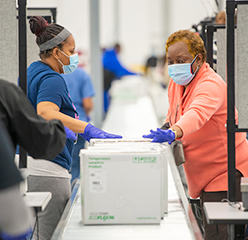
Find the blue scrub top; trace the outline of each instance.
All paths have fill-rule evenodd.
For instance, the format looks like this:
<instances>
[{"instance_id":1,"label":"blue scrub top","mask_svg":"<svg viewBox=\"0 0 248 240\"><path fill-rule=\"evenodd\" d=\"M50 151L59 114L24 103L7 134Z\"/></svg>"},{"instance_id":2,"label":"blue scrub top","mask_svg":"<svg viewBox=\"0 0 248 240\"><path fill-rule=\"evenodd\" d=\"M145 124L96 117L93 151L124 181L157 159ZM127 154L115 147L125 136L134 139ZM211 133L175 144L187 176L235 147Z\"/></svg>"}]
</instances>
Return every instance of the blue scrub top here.
<instances>
[{"instance_id":1,"label":"blue scrub top","mask_svg":"<svg viewBox=\"0 0 248 240\"><path fill-rule=\"evenodd\" d=\"M74 104L79 115L79 119L84 121L88 121L89 120L83 107L82 102L83 98L93 97L95 94L94 88L90 77L89 74L84 71L81 67L77 67L72 73L66 75L62 74L62 75L66 82L69 92L70 95Z\"/></svg>"},{"instance_id":2,"label":"blue scrub top","mask_svg":"<svg viewBox=\"0 0 248 240\"><path fill-rule=\"evenodd\" d=\"M131 72L122 66L118 59L116 51L113 49L107 49L109 50L105 50L102 55L102 59L103 67L108 70L112 72L116 75L117 78L120 78L126 75L136 75L136 73Z\"/></svg>"},{"instance_id":3,"label":"blue scrub top","mask_svg":"<svg viewBox=\"0 0 248 240\"><path fill-rule=\"evenodd\" d=\"M64 79L60 74L54 71L47 65L39 61L31 63L27 70L27 92L28 98L37 112L37 104L43 101L47 101L56 104L59 108L61 113L63 113L74 118L78 118L77 112L69 95L68 89ZM70 139L66 139L66 144L64 148L60 154L50 161L52 161L69 170L71 166L72 162L71 156L74 144L74 141Z\"/></svg>"}]
</instances>

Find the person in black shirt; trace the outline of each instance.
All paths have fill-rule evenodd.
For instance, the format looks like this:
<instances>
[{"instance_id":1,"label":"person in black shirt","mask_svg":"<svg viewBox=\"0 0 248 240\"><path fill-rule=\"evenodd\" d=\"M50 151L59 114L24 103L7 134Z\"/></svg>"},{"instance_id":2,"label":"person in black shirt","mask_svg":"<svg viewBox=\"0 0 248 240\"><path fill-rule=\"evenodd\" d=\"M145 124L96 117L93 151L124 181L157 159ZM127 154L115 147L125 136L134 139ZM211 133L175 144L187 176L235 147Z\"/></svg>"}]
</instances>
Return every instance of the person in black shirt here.
<instances>
[{"instance_id":1,"label":"person in black shirt","mask_svg":"<svg viewBox=\"0 0 248 240\"><path fill-rule=\"evenodd\" d=\"M47 121L40 116L38 116L22 90L16 85L0 79L0 166L0 228L1 230L0 239L16 239L19 235L19 239L24 239L29 233L31 224L29 211L24 203L19 190L19 183L23 180L14 162L15 150L17 144L24 148L33 158L53 159L63 149L66 139L70 134L67 128L65 134L65 129L61 121L57 120L53 120Z\"/></svg>"},{"instance_id":2,"label":"person in black shirt","mask_svg":"<svg viewBox=\"0 0 248 240\"><path fill-rule=\"evenodd\" d=\"M41 117L37 115L34 109L21 89L16 85L0 79L0 120L2 120L7 130L10 135L14 148L18 144L22 146L33 158L40 158L51 159L55 157L63 148L65 144L66 138L64 127L61 121L55 119L48 121Z\"/></svg>"},{"instance_id":3,"label":"person in black shirt","mask_svg":"<svg viewBox=\"0 0 248 240\"><path fill-rule=\"evenodd\" d=\"M31 234L31 224L30 211L24 202L19 189L19 183L23 181L21 175L16 166L14 162L14 153L15 155L14 147L11 141L11 139L4 125L0 122L0 182L0 228L2 232L0 234L0 239L16 239L18 236L18 239L24 239Z\"/></svg>"}]
</instances>

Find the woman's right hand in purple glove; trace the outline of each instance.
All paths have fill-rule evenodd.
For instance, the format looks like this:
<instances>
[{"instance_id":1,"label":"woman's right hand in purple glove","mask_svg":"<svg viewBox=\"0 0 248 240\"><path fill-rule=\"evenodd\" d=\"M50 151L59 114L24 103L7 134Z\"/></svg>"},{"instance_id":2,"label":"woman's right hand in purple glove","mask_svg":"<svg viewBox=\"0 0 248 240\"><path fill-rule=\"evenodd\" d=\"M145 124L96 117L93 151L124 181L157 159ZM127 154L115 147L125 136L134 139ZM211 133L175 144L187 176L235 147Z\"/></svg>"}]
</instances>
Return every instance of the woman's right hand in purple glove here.
<instances>
[{"instance_id":1,"label":"woman's right hand in purple glove","mask_svg":"<svg viewBox=\"0 0 248 240\"><path fill-rule=\"evenodd\" d=\"M103 131L103 130L97 128L90 124L88 124L85 128L84 133L79 133L79 135L81 135L85 140L90 141L90 139L95 138L99 138L103 139L110 138L122 138L122 136L108 133Z\"/></svg>"}]
</instances>

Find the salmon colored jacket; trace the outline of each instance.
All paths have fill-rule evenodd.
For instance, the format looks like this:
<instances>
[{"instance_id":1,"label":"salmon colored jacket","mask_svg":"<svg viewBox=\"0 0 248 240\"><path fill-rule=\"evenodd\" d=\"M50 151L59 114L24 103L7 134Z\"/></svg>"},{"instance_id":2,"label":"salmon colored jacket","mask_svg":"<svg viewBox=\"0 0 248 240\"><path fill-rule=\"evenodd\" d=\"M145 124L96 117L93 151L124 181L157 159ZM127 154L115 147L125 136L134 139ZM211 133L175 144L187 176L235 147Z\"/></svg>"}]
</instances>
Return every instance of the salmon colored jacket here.
<instances>
[{"instance_id":1,"label":"salmon colored jacket","mask_svg":"<svg viewBox=\"0 0 248 240\"><path fill-rule=\"evenodd\" d=\"M195 77L184 92L184 86L178 85L171 78L168 90L169 107L166 122L170 122L170 125L176 125L180 127L183 133L181 140L183 144L186 162L183 165L187 180L189 191L189 195L193 198L198 198L203 190L208 192L223 191L228 191L227 162L227 134L225 125L227 118L227 89L226 84L220 76L214 72L205 61ZM248 177L248 143L246 139L246 133L236 133L236 168L242 173L244 177ZM236 109L236 124L237 122L238 113Z\"/></svg>"}]
</instances>

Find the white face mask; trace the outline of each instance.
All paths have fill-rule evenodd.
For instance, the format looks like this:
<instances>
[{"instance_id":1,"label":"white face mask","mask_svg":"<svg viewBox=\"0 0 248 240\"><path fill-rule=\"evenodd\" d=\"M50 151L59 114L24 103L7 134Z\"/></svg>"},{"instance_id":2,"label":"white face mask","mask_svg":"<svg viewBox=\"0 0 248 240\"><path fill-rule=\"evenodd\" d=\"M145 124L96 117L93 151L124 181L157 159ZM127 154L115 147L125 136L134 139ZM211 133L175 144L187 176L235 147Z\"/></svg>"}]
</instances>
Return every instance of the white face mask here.
<instances>
[{"instance_id":1,"label":"white face mask","mask_svg":"<svg viewBox=\"0 0 248 240\"><path fill-rule=\"evenodd\" d=\"M59 59L57 60L61 63L64 73L64 74L68 74L71 73L77 68L79 60L78 62L78 55L77 53L73 55L69 56L59 49L58 50L70 59L70 64L68 65L64 65Z\"/></svg>"},{"instance_id":2,"label":"white face mask","mask_svg":"<svg viewBox=\"0 0 248 240\"><path fill-rule=\"evenodd\" d=\"M183 86L187 85L193 79L199 68L199 65L194 73L192 66L195 61L198 54L197 54L191 63L179 64L168 65L168 71L169 75L173 80L176 83Z\"/></svg>"}]
</instances>

